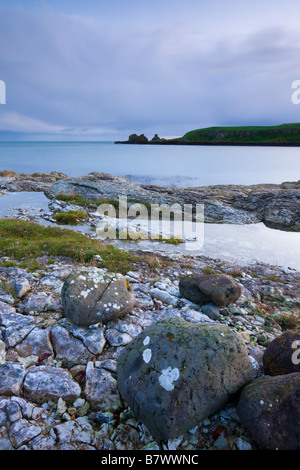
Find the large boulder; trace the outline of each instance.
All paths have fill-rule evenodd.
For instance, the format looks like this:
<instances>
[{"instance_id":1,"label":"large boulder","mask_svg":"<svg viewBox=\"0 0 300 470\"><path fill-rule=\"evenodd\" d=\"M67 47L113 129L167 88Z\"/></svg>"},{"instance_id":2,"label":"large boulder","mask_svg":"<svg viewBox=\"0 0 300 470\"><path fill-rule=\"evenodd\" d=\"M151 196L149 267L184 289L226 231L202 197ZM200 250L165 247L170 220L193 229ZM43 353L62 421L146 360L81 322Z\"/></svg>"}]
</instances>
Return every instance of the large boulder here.
<instances>
[{"instance_id":1,"label":"large boulder","mask_svg":"<svg viewBox=\"0 0 300 470\"><path fill-rule=\"evenodd\" d=\"M182 296L193 302L203 305L212 302L220 307L224 307L236 301L241 296L242 290L241 285L228 275L220 274L200 275L194 274L182 278L179 283L179 289Z\"/></svg>"},{"instance_id":2,"label":"large boulder","mask_svg":"<svg viewBox=\"0 0 300 470\"><path fill-rule=\"evenodd\" d=\"M267 347L263 356L263 365L265 374L270 376L281 375L297 372L300 372L300 329L287 331L273 340Z\"/></svg>"},{"instance_id":3,"label":"large boulder","mask_svg":"<svg viewBox=\"0 0 300 470\"><path fill-rule=\"evenodd\" d=\"M147 427L154 438L159 441L176 437L195 427L200 421L224 406L232 395L251 380L253 370L244 341L240 335L225 325L215 324L198 325L176 318L161 320L147 327L121 351L117 366L117 380L119 389L122 396L138 417Z\"/></svg>"},{"instance_id":4,"label":"large boulder","mask_svg":"<svg viewBox=\"0 0 300 470\"><path fill-rule=\"evenodd\" d=\"M258 378L243 389L237 407L238 413L243 423L249 430L253 439L261 448L273 450L300 450L300 373L273 376L263 376Z\"/></svg>"},{"instance_id":5,"label":"large boulder","mask_svg":"<svg viewBox=\"0 0 300 470\"><path fill-rule=\"evenodd\" d=\"M78 326L88 326L100 322L106 322L123 316L127 313L131 311L135 303L133 291L129 282L121 273L110 273L98 268L94 268L89 270L77 270L71 273L66 279L63 285L61 294L64 311L67 318L73 323Z\"/></svg>"}]
</instances>

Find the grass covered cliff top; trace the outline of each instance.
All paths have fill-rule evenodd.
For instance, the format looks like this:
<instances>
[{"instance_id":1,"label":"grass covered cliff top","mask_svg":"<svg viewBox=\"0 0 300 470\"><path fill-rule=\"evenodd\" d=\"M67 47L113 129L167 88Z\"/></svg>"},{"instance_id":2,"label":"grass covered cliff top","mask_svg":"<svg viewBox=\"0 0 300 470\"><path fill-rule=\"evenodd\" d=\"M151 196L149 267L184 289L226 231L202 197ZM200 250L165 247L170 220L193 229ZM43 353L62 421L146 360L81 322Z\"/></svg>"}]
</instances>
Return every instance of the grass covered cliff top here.
<instances>
[{"instance_id":1,"label":"grass covered cliff top","mask_svg":"<svg viewBox=\"0 0 300 470\"><path fill-rule=\"evenodd\" d=\"M269 143L283 143L298 142L300 145L300 124L284 124L276 126L250 126L228 127L213 127L195 130L188 132L181 138L192 142L196 141L201 142L201 141L210 142L230 142Z\"/></svg>"},{"instance_id":2,"label":"grass covered cliff top","mask_svg":"<svg viewBox=\"0 0 300 470\"><path fill-rule=\"evenodd\" d=\"M292 123L290 124L284 124L273 126L250 126L212 127L193 130L188 132L181 137L172 139L167 139L161 138L156 134L150 141L143 134L139 136L135 134L130 135L128 141L124 142L115 142L117 143L140 144L147 144L198 145L263 145L300 146L300 123Z\"/></svg>"}]
</instances>

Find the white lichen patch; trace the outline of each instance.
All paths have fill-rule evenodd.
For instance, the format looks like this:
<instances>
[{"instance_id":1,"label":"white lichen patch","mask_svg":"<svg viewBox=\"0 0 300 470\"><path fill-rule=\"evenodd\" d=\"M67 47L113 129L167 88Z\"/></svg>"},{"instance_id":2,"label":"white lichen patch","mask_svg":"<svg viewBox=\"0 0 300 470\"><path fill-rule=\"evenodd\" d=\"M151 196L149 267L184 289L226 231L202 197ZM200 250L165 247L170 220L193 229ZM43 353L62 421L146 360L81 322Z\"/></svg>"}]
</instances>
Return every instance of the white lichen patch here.
<instances>
[{"instance_id":1,"label":"white lichen patch","mask_svg":"<svg viewBox=\"0 0 300 470\"><path fill-rule=\"evenodd\" d=\"M152 350L148 348L149 349L145 349L143 353L143 359L145 363L149 363L151 359L152 355Z\"/></svg>"},{"instance_id":2,"label":"white lichen patch","mask_svg":"<svg viewBox=\"0 0 300 470\"><path fill-rule=\"evenodd\" d=\"M87 291L81 291L80 295L85 298L87 297L91 290L89 289L85 290Z\"/></svg>"},{"instance_id":3,"label":"white lichen patch","mask_svg":"<svg viewBox=\"0 0 300 470\"><path fill-rule=\"evenodd\" d=\"M174 388L174 382L180 377L180 373L178 368L173 368L169 367L166 369L161 370L161 374L158 379L161 386L167 391L172 391Z\"/></svg>"},{"instance_id":4,"label":"white lichen patch","mask_svg":"<svg viewBox=\"0 0 300 470\"><path fill-rule=\"evenodd\" d=\"M143 343L145 346L149 344L150 340L150 337L148 336L146 336L143 342Z\"/></svg>"}]
</instances>

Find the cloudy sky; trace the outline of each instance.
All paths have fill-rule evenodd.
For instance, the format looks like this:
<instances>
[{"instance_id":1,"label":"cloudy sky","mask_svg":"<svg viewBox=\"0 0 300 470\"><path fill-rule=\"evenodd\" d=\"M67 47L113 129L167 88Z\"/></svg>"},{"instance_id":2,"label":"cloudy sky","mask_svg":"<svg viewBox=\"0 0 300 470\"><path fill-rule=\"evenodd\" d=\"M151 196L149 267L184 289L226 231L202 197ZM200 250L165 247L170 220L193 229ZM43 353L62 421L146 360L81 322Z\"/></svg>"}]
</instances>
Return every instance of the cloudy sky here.
<instances>
[{"instance_id":1,"label":"cloudy sky","mask_svg":"<svg viewBox=\"0 0 300 470\"><path fill-rule=\"evenodd\" d=\"M130 133L143 133L150 138L156 133L166 137L183 135L188 130L217 125L266 125L300 121L300 106L292 103L292 82L300 79L300 2L294 0L46 0L0 0L0 79L6 83L6 104L0 104L0 140L111 140L126 139Z\"/></svg>"}]
</instances>

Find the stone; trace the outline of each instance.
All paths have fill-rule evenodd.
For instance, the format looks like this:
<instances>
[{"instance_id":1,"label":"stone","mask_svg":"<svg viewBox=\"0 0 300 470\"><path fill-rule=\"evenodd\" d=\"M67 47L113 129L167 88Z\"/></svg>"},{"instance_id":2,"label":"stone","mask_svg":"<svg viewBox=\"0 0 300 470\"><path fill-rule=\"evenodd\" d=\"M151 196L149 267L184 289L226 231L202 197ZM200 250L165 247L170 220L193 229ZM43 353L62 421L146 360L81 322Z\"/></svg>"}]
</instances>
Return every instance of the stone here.
<instances>
[{"instance_id":1,"label":"stone","mask_svg":"<svg viewBox=\"0 0 300 470\"><path fill-rule=\"evenodd\" d=\"M50 341L50 331L47 329L37 328L33 328L24 338L22 342L16 344L15 349L21 357L26 357L32 355L41 356L45 354L49 356L53 355L53 350L52 345Z\"/></svg>"},{"instance_id":2,"label":"stone","mask_svg":"<svg viewBox=\"0 0 300 470\"><path fill-rule=\"evenodd\" d=\"M105 337L110 345L114 347L123 346L129 343L132 339L130 335L125 332L121 332L116 329L112 328L111 329L107 329L105 333Z\"/></svg>"},{"instance_id":3,"label":"stone","mask_svg":"<svg viewBox=\"0 0 300 470\"><path fill-rule=\"evenodd\" d=\"M300 329L296 330L290 330L285 332L270 342L263 354L263 365L265 374L272 376L300 372Z\"/></svg>"},{"instance_id":4,"label":"stone","mask_svg":"<svg viewBox=\"0 0 300 470\"><path fill-rule=\"evenodd\" d=\"M175 317L158 321L148 327L121 351L117 365L117 381L119 390L123 398L157 441L166 440L180 436L197 425L201 421L225 405L233 394L250 381L253 372L245 344L238 334L225 325L215 324L195 324Z\"/></svg>"},{"instance_id":5,"label":"stone","mask_svg":"<svg viewBox=\"0 0 300 470\"><path fill-rule=\"evenodd\" d=\"M187 308L189 309L182 309L181 311L181 315L183 319L193 323L212 323L214 322L209 315L207 315L198 311L191 309Z\"/></svg>"},{"instance_id":6,"label":"stone","mask_svg":"<svg viewBox=\"0 0 300 470\"><path fill-rule=\"evenodd\" d=\"M67 402L73 401L80 396L81 392L80 386L73 379L71 374L68 370L60 368L55 368L48 366L32 366L28 368L23 384L23 388L25 395L37 403L44 403L50 400L56 401L60 398Z\"/></svg>"},{"instance_id":7,"label":"stone","mask_svg":"<svg viewBox=\"0 0 300 470\"><path fill-rule=\"evenodd\" d=\"M97 368L92 362L89 362L86 369L86 380L84 392L87 400L94 409L102 411L114 411L121 408L121 401L116 380L109 371L101 368Z\"/></svg>"},{"instance_id":8,"label":"stone","mask_svg":"<svg viewBox=\"0 0 300 470\"><path fill-rule=\"evenodd\" d=\"M58 441L60 445L64 444L69 445L75 445L76 450L80 444L91 444L94 437L94 432L92 427L88 421L85 417L79 417L74 420L68 421L64 423L58 425L54 427L54 431Z\"/></svg>"},{"instance_id":9,"label":"stone","mask_svg":"<svg viewBox=\"0 0 300 470\"><path fill-rule=\"evenodd\" d=\"M20 448L22 445L26 444L34 438L41 434L42 430L39 426L29 423L26 419L21 419L12 424L9 433L10 440L15 448Z\"/></svg>"},{"instance_id":10,"label":"stone","mask_svg":"<svg viewBox=\"0 0 300 470\"><path fill-rule=\"evenodd\" d=\"M263 449L276 450L300 450L300 403L299 399L300 393L300 373L296 372L291 374L272 376L263 376L258 378L242 389L237 408L238 413L242 422L248 429L254 441Z\"/></svg>"},{"instance_id":11,"label":"stone","mask_svg":"<svg viewBox=\"0 0 300 470\"><path fill-rule=\"evenodd\" d=\"M236 301L241 295L242 289L239 283L229 276L221 274L200 275L195 274L186 276L180 279L179 286L180 294L189 300L200 305L204 305L213 303L218 307L224 307Z\"/></svg>"},{"instance_id":12,"label":"stone","mask_svg":"<svg viewBox=\"0 0 300 470\"><path fill-rule=\"evenodd\" d=\"M221 316L219 308L212 302L209 303L201 307L201 311L206 315L213 320L217 320L220 319Z\"/></svg>"},{"instance_id":13,"label":"stone","mask_svg":"<svg viewBox=\"0 0 300 470\"><path fill-rule=\"evenodd\" d=\"M23 381L25 374L25 367L20 364L12 362L5 362L0 365L0 395L9 396L15 396L13 395L19 396L21 393Z\"/></svg>"},{"instance_id":14,"label":"stone","mask_svg":"<svg viewBox=\"0 0 300 470\"><path fill-rule=\"evenodd\" d=\"M235 440L235 444L238 450L252 450L252 447L250 443L240 437L239 437Z\"/></svg>"},{"instance_id":15,"label":"stone","mask_svg":"<svg viewBox=\"0 0 300 470\"><path fill-rule=\"evenodd\" d=\"M149 290L149 292L151 296L163 302L173 306L174 307L176 307L178 304L179 299L173 295L168 292L167 291L156 288L154 288Z\"/></svg>"},{"instance_id":16,"label":"stone","mask_svg":"<svg viewBox=\"0 0 300 470\"><path fill-rule=\"evenodd\" d=\"M203 275L189 275L180 279L179 284L179 290L181 295L189 300L194 303L202 305L210 303L210 298L203 293L199 288L199 283Z\"/></svg>"},{"instance_id":17,"label":"stone","mask_svg":"<svg viewBox=\"0 0 300 470\"><path fill-rule=\"evenodd\" d=\"M198 284L199 288L203 294L207 296L219 307L224 307L230 304L235 302L241 295L242 289L239 283L235 281L232 277L226 275L218 274L213 274L209 275L206 275L201 278Z\"/></svg>"},{"instance_id":18,"label":"stone","mask_svg":"<svg viewBox=\"0 0 300 470\"><path fill-rule=\"evenodd\" d=\"M81 340L74 337L68 330L63 327L59 325L55 325L55 326L51 328L51 340L55 354L56 358L63 360L64 363L72 366L72 365L80 363L81 364L85 364L92 359L93 355L85 346Z\"/></svg>"},{"instance_id":19,"label":"stone","mask_svg":"<svg viewBox=\"0 0 300 470\"><path fill-rule=\"evenodd\" d=\"M90 270L83 270L75 271L68 276L64 283L62 290L62 303L66 317L73 323L78 326L87 326L102 322L106 322L123 316L127 313L131 311L135 303L135 298L130 283L122 274L116 273L109 273L102 269L94 268Z\"/></svg>"},{"instance_id":20,"label":"stone","mask_svg":"<svg viewBox=\"0 0 300 470\"><path fill-rule=\"evenodd\" d=\"M23 313L30 314L34 314L43 312L54 311L60 311L61 307L60 300L55 296L46 292L38 292L38 293L27 296L24 302L20 305L20 309Z\"/></svg>"},{"instance_id":21,"label":"stone","mask_svg":"<svg viewBox=\"0 0 300 470\"><path fill-rule=\"evenodd\" d=\"M65 401L60 397L58 400L57 405L56 412L58 415L62 415L66 412L67 408L67 405Z\"/></svg>"},{"instance_id":22,"label":"stone","mask_svg":"<svg viewBox=\"0 0 300 470\"><path fill-rule=\"evenodd\" d=\"M22 411L20 406L17 402L13 401L9 401L9 402L6 407L6 410L9 421L12 423L22 418Z\"/></svg>"},{"instance_id":23,"label":"stone","mask_svg":"<svg viewBox=\"0 0 300 470\"><path fill-rule=\"evenodd\" d=\"M31 290L31 287L29 282L28 279L24 278L21 278L13 280L12 285L14 292L17 298L21 299L23 297Z\"/></svg>"}]
</instances>

